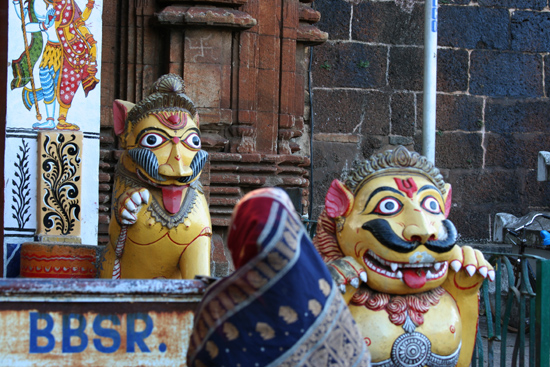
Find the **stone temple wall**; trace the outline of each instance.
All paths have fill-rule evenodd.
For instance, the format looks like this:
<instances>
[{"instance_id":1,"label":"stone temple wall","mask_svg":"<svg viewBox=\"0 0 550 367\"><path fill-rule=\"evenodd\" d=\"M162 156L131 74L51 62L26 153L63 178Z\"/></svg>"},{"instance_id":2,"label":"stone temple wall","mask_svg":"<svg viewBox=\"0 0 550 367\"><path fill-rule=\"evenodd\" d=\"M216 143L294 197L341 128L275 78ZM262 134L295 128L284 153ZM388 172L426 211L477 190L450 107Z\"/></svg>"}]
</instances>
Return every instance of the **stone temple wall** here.
<instances>
[{"instance_id":1,"label":"stone temple wall","mask_svg":"<svg viewBox=\"0 0 550 367\"><path fill-rule=\"evenodd\" d=\"M488 240L495 214L501 211L523 216L532 210L550 210L550 185L536 180L537 154L539 150L550 150L550 56L550 14L547 0L439 0L436 163L453 187L453 207L450 215L463 239ZM313 177L314 217L322 210L323 199L331 180L349 168L354 159L360 159L399 144L422 153L423 26L424 2L365 0L352 1L334 0L317 0L313 7L323 15L318 27L329 34L329 41L313 50L313 100L314 134Z\"/></svg>"},{"instance_id":2,"label":"stone temple wall","mask_svg":"<svg viewBox=\"0 0 550 367\"><path fill-rule=\"evenodd\" d=\"M118 153L112 129L112 99L140 100L151 83L164 72L178 72L185 77L190 95L200 107L205 141L212 158L201 179L208 189L215 231L223 236L233 206L246 191L265 185L276 185L295 190L305 213L309 208L309 166L308 45L323 44L313 48L312 77L313 123L313 219L320 213L330 180L340 177L353 161L398 144L422 152L423 1L276 0L267 2L238 0L200 1L121 0L104 3L104 26L100 187L100 243L107 242L112 176ZM547 0L439 0L436 164L453 187L454 204L450 216L464 239L488 240L495 213L506 212L521 216L531 210L548 210L550 206L550 187L536 181L536 159L538 150L549 149L549 90L550 14ZM217 19L201 22L188 6L217 9ZM324 45L322 31L329 33L329 40ZM251 17L259 23L248 28Z\"/></svg>"}]
</instances>

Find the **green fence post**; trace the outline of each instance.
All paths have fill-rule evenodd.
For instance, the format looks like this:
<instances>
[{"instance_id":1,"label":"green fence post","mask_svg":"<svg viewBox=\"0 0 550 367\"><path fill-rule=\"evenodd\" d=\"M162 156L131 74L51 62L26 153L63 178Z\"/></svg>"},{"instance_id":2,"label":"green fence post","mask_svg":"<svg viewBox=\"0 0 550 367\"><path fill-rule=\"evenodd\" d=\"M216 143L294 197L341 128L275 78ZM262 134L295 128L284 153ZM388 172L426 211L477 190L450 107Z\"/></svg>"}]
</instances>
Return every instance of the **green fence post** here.
<instances>
[{"instance_id":1,"label":"green fence post","mask_svg":"<svg viewBox=\"0 0 550 367\"><path fill-rule=\"evenodd\" d=\"M547 286L550 284L550 260L541 260L537 260L537 273L536 277L537 281L536 300L536 330L537 336L536 340L537 350L537 366L542 367L550 367L550 306L550 287Z\"/></svg>"}]
</instances>

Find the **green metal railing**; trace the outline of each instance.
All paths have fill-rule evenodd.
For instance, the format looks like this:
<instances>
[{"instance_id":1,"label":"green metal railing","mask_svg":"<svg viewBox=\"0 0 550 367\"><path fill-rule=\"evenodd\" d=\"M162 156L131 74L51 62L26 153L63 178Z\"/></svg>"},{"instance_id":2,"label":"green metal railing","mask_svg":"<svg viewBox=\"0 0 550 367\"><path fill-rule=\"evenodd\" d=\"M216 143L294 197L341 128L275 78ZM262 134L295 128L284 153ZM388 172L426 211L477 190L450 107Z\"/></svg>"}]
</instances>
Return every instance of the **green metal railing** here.
<instances>
[{"instance_id":1,"label":"green metal railing","mask_svg":"<svg viewBox=\"0 0 550 367\"><path fill-rule=\"evenodd\" d=\"M489 291L490 285L487 279L483 284L480 295L481 299L480 318L475 348L471 366L511 366L550 367L550 260L532 255L522 255L491 253L484 253L495 269L494 293ZM536 263L536 275L530 268L530 263Z\"/></svg>"}]
</instances>

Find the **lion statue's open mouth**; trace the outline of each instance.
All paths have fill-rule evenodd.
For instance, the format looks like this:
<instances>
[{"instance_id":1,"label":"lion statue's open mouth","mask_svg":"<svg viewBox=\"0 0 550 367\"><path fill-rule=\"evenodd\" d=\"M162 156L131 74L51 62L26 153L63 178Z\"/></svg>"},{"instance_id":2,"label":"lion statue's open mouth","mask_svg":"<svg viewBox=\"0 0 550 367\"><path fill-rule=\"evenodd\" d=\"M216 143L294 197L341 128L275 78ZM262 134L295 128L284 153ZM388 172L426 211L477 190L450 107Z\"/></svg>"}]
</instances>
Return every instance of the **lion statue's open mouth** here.
<instances>
[{"instance_id":1,"label":"lion statue's open mouth","mask_svg":"<svg viewBox=\"0 0 550 367\"><path fill-rule=\"evenodd\" d=\"M375 254L371 249L364 253L363 259L366 266L371 270L386 277L396 279L402 279L405 284L410 287L415 289L423 287L427 281L441 279L448 271L448 261L437 262L401 263L388 261Z\"/></svg>"}]
</instances>

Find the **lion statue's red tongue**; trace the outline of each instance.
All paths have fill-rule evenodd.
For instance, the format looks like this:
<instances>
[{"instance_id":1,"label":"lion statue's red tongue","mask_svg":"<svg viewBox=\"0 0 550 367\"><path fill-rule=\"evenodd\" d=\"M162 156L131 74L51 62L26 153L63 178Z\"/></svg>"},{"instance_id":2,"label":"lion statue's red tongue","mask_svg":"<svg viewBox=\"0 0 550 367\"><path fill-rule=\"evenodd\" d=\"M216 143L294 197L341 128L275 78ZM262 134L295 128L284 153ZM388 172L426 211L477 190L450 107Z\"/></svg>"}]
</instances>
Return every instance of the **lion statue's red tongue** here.
<instances>
[{"instance_id":1,"label":"lion statue's red tongue","mask_svg":"<svg viewBox=\"0 0 550 367\"><path fill-rule=\"evenodd\" d=\"M178 212L180 208L182 200L182 193L185 186L162 186L162 195L164 207L169 213L174 214Z\"/></svg>"},{"instance_id":2,"label":"lion statue's red tongue","mask_svg":"<svg viewBox=\"0 0 550 367\"><path fill-rule=\"evenodd\" d=\"M411 269L406 269L402 270L403 276L403 280L407 286L414 289L418 289L423 287L427 281L426 276L426 270L417 268L413 268Z\"/></svg>"}]
</instances>

